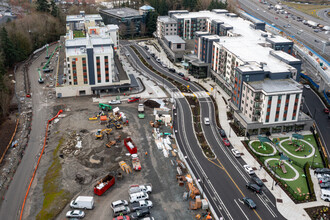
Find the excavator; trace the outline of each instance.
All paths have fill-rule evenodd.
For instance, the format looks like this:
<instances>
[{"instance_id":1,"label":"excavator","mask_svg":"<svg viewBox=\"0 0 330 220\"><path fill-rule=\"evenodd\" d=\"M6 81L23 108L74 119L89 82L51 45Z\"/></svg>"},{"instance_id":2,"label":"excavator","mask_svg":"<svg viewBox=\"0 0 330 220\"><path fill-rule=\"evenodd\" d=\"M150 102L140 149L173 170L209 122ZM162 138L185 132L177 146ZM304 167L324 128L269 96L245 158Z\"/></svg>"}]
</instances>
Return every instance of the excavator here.
<instances>
[{"instance_id":1,"label":"excavator","mask_svg":"<svg viewBox=\"0 0 330 220\"><path fill-rule=\"evenodd\" d=\"M38 80L39 84L40 84L44 83L44 79L42 77L41 72L39 67L38 69L39 79Z\"/></svg>"},{"instance_id":2,"label":"excavator","mask_svg":"<svg viewBox=\"0 0 330 220\"><path fill-rule=\"evenodd\" d=\"M99 139L103 140L104 134L105 131L108 136L111 132L113 130L111 129L98 129L96 133L95 134L95 139Z\"/></svg>"}]
</instances>

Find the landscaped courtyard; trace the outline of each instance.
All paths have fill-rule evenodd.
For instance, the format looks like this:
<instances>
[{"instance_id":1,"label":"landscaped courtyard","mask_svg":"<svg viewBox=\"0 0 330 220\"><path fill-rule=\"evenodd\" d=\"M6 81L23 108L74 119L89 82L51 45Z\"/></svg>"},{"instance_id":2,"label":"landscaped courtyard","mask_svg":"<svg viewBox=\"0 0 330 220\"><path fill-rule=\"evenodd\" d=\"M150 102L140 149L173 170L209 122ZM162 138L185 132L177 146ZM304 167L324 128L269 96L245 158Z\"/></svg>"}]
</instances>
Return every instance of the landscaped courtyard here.
<instances>
[{"instance_id":1,"label":"landscaped courtyard","mask_svg":"<svg viewBox=\"0 0 330 220\"><path fill-rule=\"evenodd\" d=\"M304 171L304 166L307 162L314 167L323 167L323 164L321 156L317 148L316 142L312 134L303 136L297 134L293 137L275 138L271 141L267 138L258 138L261 140L254 140L247 143L252 151L260 160L279 180L296 199L300 200L304 200L304 198L309 197L309 191L306 178Z\"/></svg>"}]
</instances>

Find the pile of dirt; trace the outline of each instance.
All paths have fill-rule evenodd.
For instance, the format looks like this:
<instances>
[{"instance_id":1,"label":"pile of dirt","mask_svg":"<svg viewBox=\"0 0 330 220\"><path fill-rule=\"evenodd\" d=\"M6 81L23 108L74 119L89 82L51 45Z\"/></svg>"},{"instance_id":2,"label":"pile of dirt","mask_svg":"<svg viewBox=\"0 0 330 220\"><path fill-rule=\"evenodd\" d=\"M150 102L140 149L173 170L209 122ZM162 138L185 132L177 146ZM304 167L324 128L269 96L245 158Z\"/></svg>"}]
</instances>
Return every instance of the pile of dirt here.
<instances>
[{"instance_id":1,"label":"pile of dirt","mask_svg":"<svg viewBox=\"0 0 330 220\"><path fill-rule=\"evenodd\" d=\"M151 108L159 108L160 106L161 105L157 102L153 100L148 100L144 102L144 105Z\"/></svg>"}]
</instances>

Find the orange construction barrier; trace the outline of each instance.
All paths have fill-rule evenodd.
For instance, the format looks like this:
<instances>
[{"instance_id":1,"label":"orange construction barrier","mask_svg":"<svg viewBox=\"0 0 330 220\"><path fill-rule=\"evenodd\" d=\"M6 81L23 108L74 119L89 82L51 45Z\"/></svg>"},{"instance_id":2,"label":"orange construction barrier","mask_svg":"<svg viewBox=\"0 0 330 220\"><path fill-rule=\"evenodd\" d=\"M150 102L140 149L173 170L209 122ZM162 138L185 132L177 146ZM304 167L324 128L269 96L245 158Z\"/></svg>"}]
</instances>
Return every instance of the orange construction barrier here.
<instances>
[{"instance_id":1,"label":"orange construction barrier","mask_svg":"<svg viewBox=\"0 0 330 220\"><path fill-rule=\"evenodd\" d=\"M37 164L35 168L29 184L24 200L22 206L20 214L20 220L22 220L23 212L24 212L24 208L28 194L35 176L37 170L42 156L45 149L46 142L47 138L49 123L51 122L59 116L63 111L64 110L59 110L59 111L56 116L55 115L52 119L48 120L44 141L43 147L37 162Z\"/></svg>"}]
</instances>

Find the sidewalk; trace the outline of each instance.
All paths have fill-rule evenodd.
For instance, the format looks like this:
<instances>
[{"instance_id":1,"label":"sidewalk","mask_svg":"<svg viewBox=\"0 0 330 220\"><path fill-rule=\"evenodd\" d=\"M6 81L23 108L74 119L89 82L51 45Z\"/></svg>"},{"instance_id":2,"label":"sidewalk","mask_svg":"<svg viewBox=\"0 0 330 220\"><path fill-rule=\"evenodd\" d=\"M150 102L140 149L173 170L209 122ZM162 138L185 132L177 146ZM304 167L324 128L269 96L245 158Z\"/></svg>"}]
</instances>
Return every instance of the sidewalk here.
<instances>
[{"instance_id":1,"label":"sidewalk","mask_svg":"<svg viewBox=\"0 0 330 220\"><path fill-rule=\"evenodd\" d=\"M316 206L325 205L326 203L319 199L318 201L310 203L302 204L295 204L285 192L278 186L274 186L272 191L273 179L269 175L264 169L257 169L255 172L257 176L261 179L266 179L265 185L268 189L274 196L276 200L276 205L279 212L287 219L298 219L302 220L306 219L310 219L304 208ZM242 153L243 153L242 158L246 163L253 167L259 168L259 164L249 152L245 148L241 142L245 137L238 137L232 130L227 119L227 107L223 99L224 97L227 101L230 98L217 84L210 79L206 79L207 82L205 84L204 80L199 80L200 84L209 91L212 96L216 93L215 98L218 105L220 122L222 127L225 131L232 145ZM316 179L314 184L314 188L317 189L318 184ZM211 85L209 84L215 85L213 91L211 91ZM197 80L192 78L192 81L199 81ZM220 93L219 95L218 90ZM319 195L316 196L319 197Z\"/></svg>"}]
</instances>

